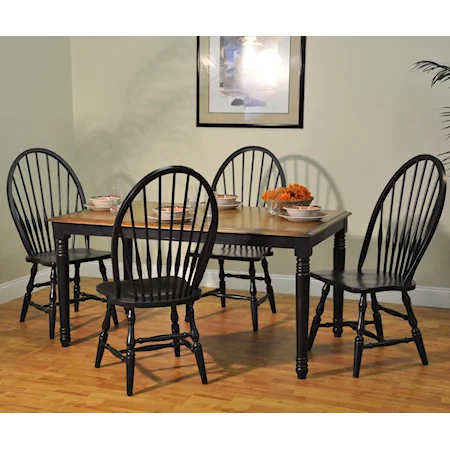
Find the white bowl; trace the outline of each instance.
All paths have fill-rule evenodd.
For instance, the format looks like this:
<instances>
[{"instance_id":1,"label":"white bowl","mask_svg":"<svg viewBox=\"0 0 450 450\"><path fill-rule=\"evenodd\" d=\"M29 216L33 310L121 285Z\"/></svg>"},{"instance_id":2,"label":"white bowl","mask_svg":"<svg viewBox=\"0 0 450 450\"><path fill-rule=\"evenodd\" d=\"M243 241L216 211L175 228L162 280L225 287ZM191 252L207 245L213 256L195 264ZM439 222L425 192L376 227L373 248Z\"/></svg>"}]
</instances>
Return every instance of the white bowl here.
<instances>
[{"instance_id":1,"label":"white bowl","mask_svg":"<svg viewBox=\"0 0 450 450\"><path fill-rule=\"evenodd\" d=\"M232 205L237 203L237 198L239 197L235 195L223 194L218 194L217 197L217 203L219 206Z\"/></svg>"},{"instance_id":2,"label":"white bowl","mask_svg":"<svg viewBox=\"0 0 450 450\"><path fill-rule=\"evenodd\" d=\"M152 210L156 213L157 217L160 213L162 221L163 220L170 220L172 215L172 208L169 206L164 206L160 208L155 208ZM181 219L183 215L183 207L174 206L173 211L173 219L176 220ZM185 208L186 212L188 212L190 208Z\"/></svg>"},{"instance_id":3,"label":"white bowl","mask_svg":"<svg viewBox=\"0 0 450 450\"><path fill-rule=\"evenodd\" d=\"M90 200L94 206L94 207L99 208L106 209L111 208L114 204L119 203L121 199L120 198L119 196L93 196L95 197L90 197Z\"/></svg>"},{"instance_id":4,"label":"white bowl","mask_svg":"<svg viewBox=\"0 0 450 450\"><path fill-rule=\"evenodd\" d=\"M288 206L290 207L285 206L284 208L290 216L295 217L301 217L306 218L313 217L317 216L320 212L321 211L321 207L316 205L311 205L309 206Z\"/></svg>"}]
</instances>

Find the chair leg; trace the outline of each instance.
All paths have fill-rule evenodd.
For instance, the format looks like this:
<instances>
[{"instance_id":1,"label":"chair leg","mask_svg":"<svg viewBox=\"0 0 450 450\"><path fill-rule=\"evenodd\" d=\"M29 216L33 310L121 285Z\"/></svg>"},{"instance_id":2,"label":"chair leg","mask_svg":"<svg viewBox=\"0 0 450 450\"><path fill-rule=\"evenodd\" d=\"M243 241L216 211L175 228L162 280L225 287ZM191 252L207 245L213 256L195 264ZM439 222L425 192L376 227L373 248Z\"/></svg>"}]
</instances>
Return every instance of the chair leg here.
<instances>
[{"instance_id":1,"label":"chair leg","mask_svg":"<svg viewBox=\"0 0 450 450\"><path fill-rule=\"evenodd\" d=\"M128 396L132 396L133 390L134 375L135 363L135 349L134 351L135 343L135 336L134 331L135 317L134 308L128 309L128 332L127 341L126 364L126 386Z\"/></svg>"},{"instance_id":2,"label":"chair leg","mask_svg":"<svg viewBox=\"0 0 450 450\"><path fill-rule=\"evenodd\" d=\"M195 322L193 305L186 305L186 308L190 310L188 314L190 321L190 331L193 341L192 351L195 355L197 364L201 379L203 384L207 384L208 383L203 353L202 346L199 340L199 333Z\"/></svg>"},{"instance_id":3,"label":"chair leg","mask_svg":"<svg viewBox=\"0 0 450 450\"><path fill-rule=\"evenodd\" d=\"M379 306L376 295L377 294L373 293L371 295L371 302L373 313L374 324L376 329L377 335L380 338L384 338L381 316L379 310Z\"/></svg>"},{"instance_id":4,"label":"chair leg","mask_svg":"<svg viewBox=\"0 0 450 450\"><path fill-rule=\"evenodd\" d=\"M172 334L179 334L180 332L180 328L178 323L179 317L178 315L176 306L172 306L171 309L172 332ZM180 343L179 339L175 339L173 340L174 346L174 352L176 357L180 357Z\"/></svg>"},{"instance_id":5,"label":"chair leg","mask_svg":"<svg viewBox=\"0 0 450 450\"><path fill-rule=\"evenodd\" d=\"M185 318L186 319L184 319L186 323L190 323L190 319L189 314L190 314L189 307L190 306L186 305Z\"/></svg>"},{"instance_id":6,"label":"chair leg","mask_svg":"<svg viewBox=\"0 0 450 450\"><path fill-rule=\"evenodd\" d=\"M37 272L38 268L38 264L36 263L34 264L33 264L30 272L30 276L29 281L27 285L26 292L24 297L23 302L20 318L20 322L24 322L28 309L31 300L32 292L34 288L34 282Z\"/></svg>"},{"instance_id":7,"label":"chair leg","mask_svg":"<svg viewBox=\"0 0 450 450\"><path fill-rule=\"evenodd\" d=\"M410 297L407 292L402 292L402 299L407 312L408 317L408 321L412 329L412 334L423 365L428 365L428 361L420 329L417 327L418 323L413 311Z\"/></svg>"},{"instance_id":8,"label":"chair leg","mask_svg":"<svg viewBox=\"0 0 450 450\"><path fill-rule=\"evenodd\" d=\"M222 308L226 308L226 297L225 299L226 291L225 273L224 268L224 262L223 258L218 260L219 264L219 292L221 296L220 298L221 300L221 304Z\"/></svg>"},{"instance_id":9,"label":"chair leg","mask_svg":"<svg viewBox=\"0 0 450 450\"><path fill-rule=\"evenodd\" d=\"M253 328L254 332L258 331L258 302L257 295L256 282L255 278L256 276L255 265L253 261L250 261L249 273L250 277L250 291L251 299L250 301L252 318Z\"/></svg>"},{"instance_id":10,"label":"chair leg","mask_svg":"<svg viewBox=\"0 0 450 450\"><path fill-rule=\"evenodd\" d=\"M56 274L56 266L52 264L50 278L51 283L49 301L50 299L49 310L49 335L50 339L54 339L55 334L56 318L56 285L57 281Z\"/></svg>"},{"instance_id":11,"label":"chair leg","mask_svg":"<svg viewBox=\"0 0 450 450\"><path fill-rule=\"evenodd\" d=\"M107 282L108 280L106 267L103 260L99 260L99 270L101 274L103 282ZM115 325L116 327L119 323L115 305L112 305L111 316Z\"/></svg>"},{"instance_id":12,"label":"chair leg","mask_svg":"<svg viewBox=\"0 0 450 450\"><path fill-rule=\"evenodd\" d=\"M75 263L75 267L74 284L73 288L74 302L74 311L77 312L79 311L80 287L80 263Z\"/></svg>"},{"instance_id":13,"label":"chair leg","mask_svg":"<svg viewBox=\"0 0 450 450\"><path fill-rule=\"evenodd\" d=\"M113 306L108 301L105 315L104 320L102 326L102 330L99 337L98 345L95 363L95 367L98 368L100 367L101 363L108 337L108 332L110 328L111 311Z\"/></svg>"},{"instance_id":14,"label":"chair leg","mask_svg":"<svg viewBox=\"0 0 450 450\"><path fill-rule=\"evenodd\" d=\"M107 276L107 272L106 267L103 260L100 259L98 262L99 262L99 270L101 274L103 282L107 282L108 280Z\"/></svg>"},{"instance_id":15,"label":"chair leg","mask_svg":"<svg viewBox=\"0 0 450 450\"><path fill-rule=\"evenodd\" d=\"M308 342L308 351L310 351L312 347L320 325L321 321L321 315L323 314L327 297L330 290L330 285L324 283L320 300L316 309L316 314L312 322Z\"/></svg>"},{"instance_id":16,"label":"chair leg","mask_svg":"<svg viewBox=\"0 0 450 450\"><path fill-rule=\"evenodd\" d=\"M364 340L364 335L363 335L365 324L365 313L367 306L367 299L366 294L362 294L360 299L359 306L359 316L357 326L357 335L355 339L354 354L354 358L353 375L355 378L359 377L360 370L363 350Z\"/></svg>"},{"instance_id":17,"label":"chair leg","mask_svg":"<svg viewBox=\"0 0 450 450\"><path fill-rule=\"evenodd\" d=\"M276 312L276 307L273 288L271 284L271 279L268 268L268 263L266 258L263 258L261 262L263 267L267 293L269 296L269 300L271 308L272 313L275 314Z\"/></svg>"}]
</instances>

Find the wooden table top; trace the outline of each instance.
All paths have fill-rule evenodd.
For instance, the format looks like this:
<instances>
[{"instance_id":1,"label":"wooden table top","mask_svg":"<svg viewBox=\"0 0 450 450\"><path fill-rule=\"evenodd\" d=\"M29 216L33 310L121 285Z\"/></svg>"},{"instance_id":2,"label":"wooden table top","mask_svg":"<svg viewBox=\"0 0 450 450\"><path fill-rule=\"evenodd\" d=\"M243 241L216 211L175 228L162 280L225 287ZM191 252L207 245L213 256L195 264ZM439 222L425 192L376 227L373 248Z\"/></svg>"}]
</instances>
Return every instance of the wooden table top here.
<instances>
[{"instance_id":1,"label":"wooden table top","mask_svg":"<svg viewBox=\"0 0 450 450\"><path fill-rule=\"evenodd\" d=\"M328 215L315 222L299 223L291 222L281 217L270 215L266 207L242 207L234 210L225 210L219 211L218 233L237 234L254 234L272 236L304 237L314 235L336 222L344 219L352 214L344 210L323 210ZM49 219L53 223L67 223L81 225L91 225L113 227L115 216L108 211L100 211L84 210ZM136 227L145 228L144 217L139 220L139 208L143 215L143 207L138 208L134 207ZM158 228L158 223L149 221L148 224L149 228ZM173 224L173 230L180 229L180 224ZM123 225L127 226L130 222L125 218ZM162 228L169 228L169 224L162 224ZM154 205L150 204L148 210L152 211Z\"/></svg>"}]
</instances>

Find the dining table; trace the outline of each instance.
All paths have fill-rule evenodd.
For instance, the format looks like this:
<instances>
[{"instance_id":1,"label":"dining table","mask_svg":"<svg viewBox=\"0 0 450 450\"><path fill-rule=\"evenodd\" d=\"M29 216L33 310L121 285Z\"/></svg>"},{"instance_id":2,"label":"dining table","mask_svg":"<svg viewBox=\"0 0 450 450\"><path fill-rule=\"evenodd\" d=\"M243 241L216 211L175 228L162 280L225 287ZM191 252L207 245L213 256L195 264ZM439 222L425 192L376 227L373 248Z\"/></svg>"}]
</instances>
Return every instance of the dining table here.
<instances>
[{"instance_id":1,"label":"dining table","mask_svg":"<svg viewBox=\"0 0 450 450\"><path fill-rule=\"evenodd\" d=\"M295 368L298 378L306 379L308 371L308 343L310 292L310 260L315 246L334 235L333 262L333 270L343 270L345 266L345 236L348 218L352 214L344 210L329 210L323 211L326 215L316 221L300 223L292 222L278 216L270 214L267 207L244 207L219 211L219 220L216 238L216 244L242 245L293 249L296 259L295 275L296 329L296 353ZM69 273L68 247L70 237L74 235L95 236L112 236L115 215L108 211L95 211L86 209L49 219L53 228L57 257L57 270L60 322L60 341L63 347L68 347L71 341L70 318ZM333 320L336 324L333 328L334 335L340 338L343 328L338 324L342 321L343 307L343 291L335 288L333 292ZM144 239L156 235L157 229L163 237L176 230L177 225L173 223L173 230L167 225L162 225L159 231L157 222L148 224L147 231L144 222L136 230L136 237ZM127 238L126 222L123 226L123 236Z\"/></svg>"}]
</instances>

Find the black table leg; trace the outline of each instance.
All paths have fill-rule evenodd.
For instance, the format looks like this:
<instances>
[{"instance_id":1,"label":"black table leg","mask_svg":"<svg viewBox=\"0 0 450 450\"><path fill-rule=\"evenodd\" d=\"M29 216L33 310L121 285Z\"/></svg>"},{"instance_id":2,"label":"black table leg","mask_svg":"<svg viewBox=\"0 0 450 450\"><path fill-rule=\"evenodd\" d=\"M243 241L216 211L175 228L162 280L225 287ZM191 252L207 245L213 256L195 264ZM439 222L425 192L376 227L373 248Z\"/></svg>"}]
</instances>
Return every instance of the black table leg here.
<instances>
[{"instance_id":1,"label":"black table leg","mask_svg":"<svg viewBox=\"0 0 450 450\"><path fill-rule=\"evenodd\" d=\"M340 271L345 269L345 228L335 234L334 241L334 264L333 269L336 271ZM334 301L333 322L336 324L342 322L343 318L343 297L344 291L335 287L333 288L334 295ZM343 328L339 325L334 325L333 328L333 332L335 337L342 337Z\"/></svg>"},{"instance_id":2,"label":"black table leg","mask_svg":"<svg viewBox=\"0 0 450 450\"><path fill-rule=\"evenodd\" d=\"M70 334L70 314L69 279L68 241L69 237L68 235L56 239L56 248L57 260L56 265L58 285L58 297L60 316L60 341L63 347L68 347L71 341Z\"/></svg>"},{"instance_id":3,"label":"black table leg","mask_svg":"<svg viewBox=\"0 0 450 450\"><path fill-rule=\"evenodd\" d=\"M296 327L297 347L296 370L298 378L305 379L308 372L308 345L309 313L310 291L310 258L309 257L297 257L296 280Z\"/></svg>"}]
</instances>

